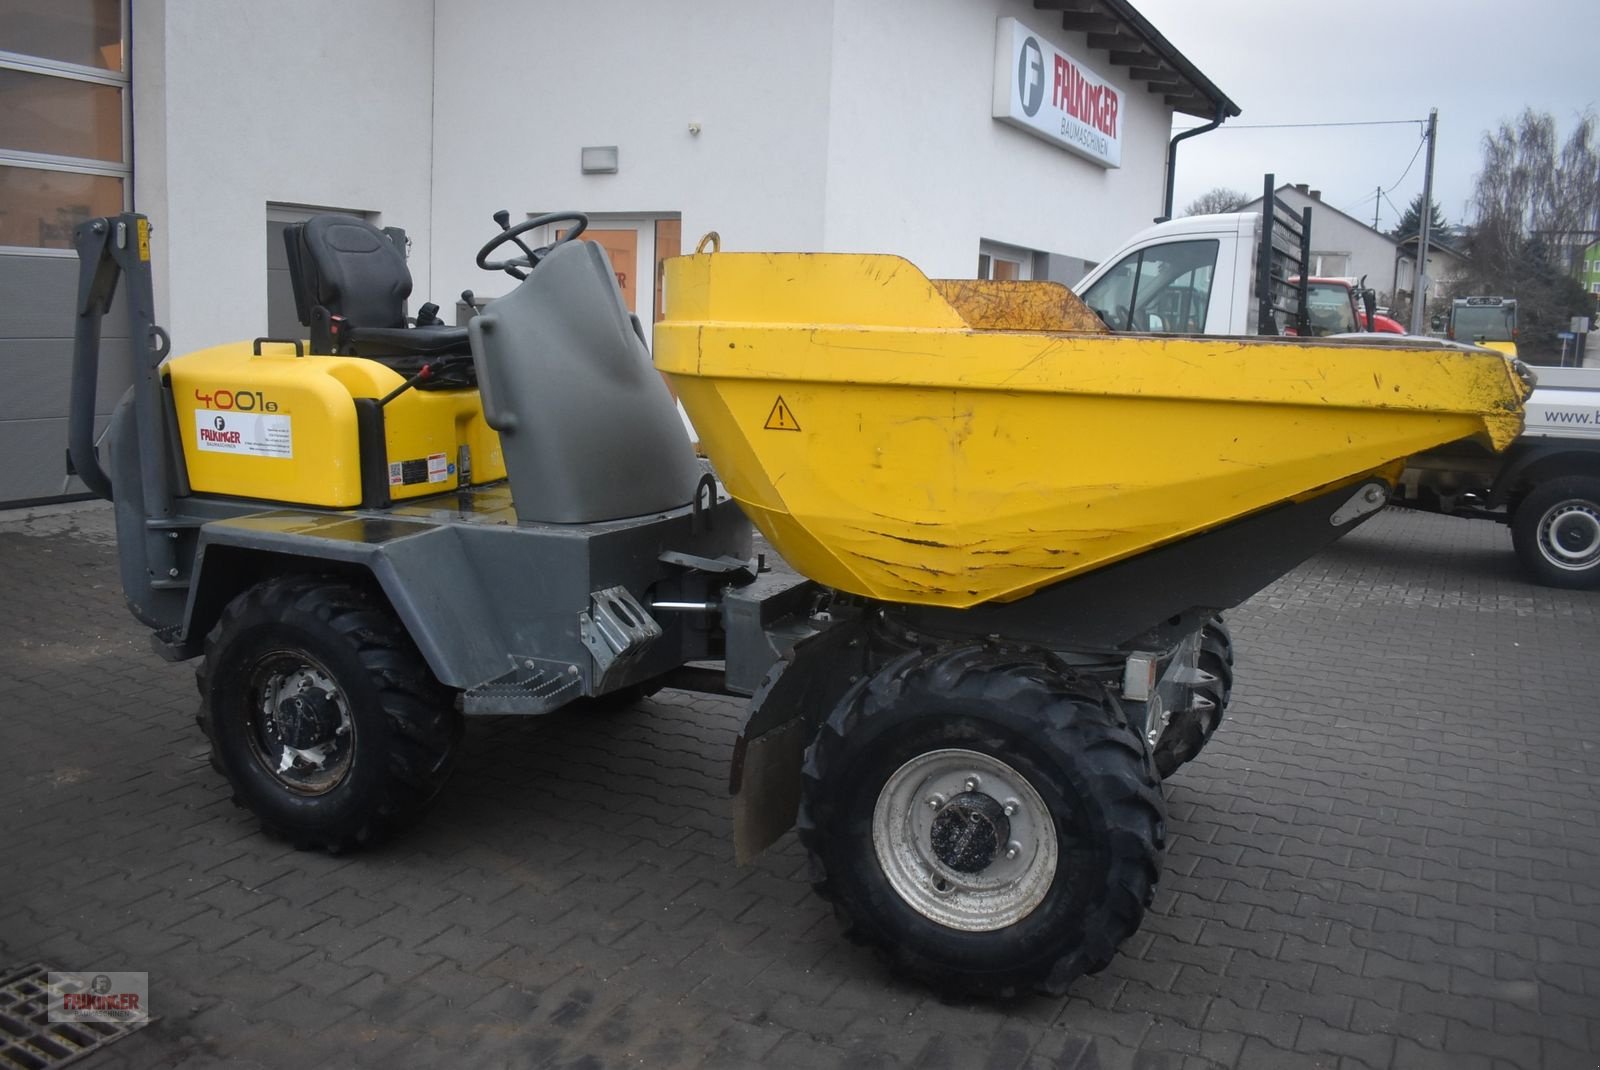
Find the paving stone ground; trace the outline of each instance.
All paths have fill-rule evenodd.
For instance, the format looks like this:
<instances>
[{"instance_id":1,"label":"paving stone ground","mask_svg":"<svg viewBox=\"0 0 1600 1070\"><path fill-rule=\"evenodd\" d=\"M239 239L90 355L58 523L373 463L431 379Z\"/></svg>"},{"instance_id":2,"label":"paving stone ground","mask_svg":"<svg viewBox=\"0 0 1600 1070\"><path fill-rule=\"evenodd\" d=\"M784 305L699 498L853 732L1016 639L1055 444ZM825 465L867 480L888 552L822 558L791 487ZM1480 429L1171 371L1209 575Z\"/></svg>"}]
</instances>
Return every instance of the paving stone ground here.
<instances>
[{"instance_id":1,"label":"paving stone ground","mask_svg":"<svg viewBox=\"0 0 1600 1070\"><path fill-rule=\"evenodd\" d=\"M1233 613L1239 675L1229 719L1209 749L1168 784L1173 842L1151 914L1111 967L1059 999L950 1004L889 976L871 954L842 941L826 906L811 896L792 834L748 870L732 864L724 773L740 712L736 703L668 691L624 714L470 721L465 759L429 821L393 846L349 858L300 853L261 834L204 759L191 667L160 663L121 604L104 507L0 514L0 964L149 971L156 1024L86 1060L89 1067L322 1066L881 1066L1177 1070L1202 1067L1596 1067L1600 1038L1600 595L1535 588L1519 575L1501 526L1389 511Z\"/></svg>"}]
</instances>

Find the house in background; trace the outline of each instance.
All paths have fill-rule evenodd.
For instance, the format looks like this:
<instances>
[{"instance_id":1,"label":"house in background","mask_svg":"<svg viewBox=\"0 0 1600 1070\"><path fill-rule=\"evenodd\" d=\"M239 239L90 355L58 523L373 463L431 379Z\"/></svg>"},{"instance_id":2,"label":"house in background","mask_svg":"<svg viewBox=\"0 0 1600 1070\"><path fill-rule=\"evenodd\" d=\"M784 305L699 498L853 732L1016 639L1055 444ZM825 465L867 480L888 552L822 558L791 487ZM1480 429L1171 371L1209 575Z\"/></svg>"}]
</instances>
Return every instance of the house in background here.
<instances>
[{"instance_id":1,"label":"house in background","mask_svg":"<svg viewBox=\"0 0 1600 1070\"><path fill-rule=\"evenodd\" d=\"M1311 189L1307 183L1280 185L1275 191L1276 196L1298 213L1306 207L1312 207L1312 274L1321 277L1367 277L1367 284L1383 293L1390 286L1396 243L1390 237L1323 201L1320 190ZM1262 198L1258 197L1241 207L1241 211L1261 212Z\"/></svg>"},{"instance_id":2,"label":"house in background","mask_svg":"<svg viewBox=\"0 0 1600 1070\"><path fill-rule=\"evenodd\" d=\"M1578 278L1584 289L1588 293L1600 304L1600 239L1596 239L1583 249L1578 265Z\"/></svg>"},{"instance_id":3,"label":"house in background","mask_svg":"<svg viewBox=\"0 0 1600 1070\"><path fill-rule=\"evenodd\" d=\"M1430 238L1427 262L1424 276L1428 281L1427 304L1437 309L1439 302L1448 300L1456 284L1466 272L1467 260L1465 255L1451 247L1437 243ZM1394 303L1408 302L1413 289L1417 254L1417 237L1393 243L1396 250L1390 285Z\"/></svg>"},{"instance_id":4,"label":"house in background","mask_svg":"<svg viewBox=\"0 0 1600 1070\"><path fill-rule=\"evenodd\" d=\"M1323 201L1321 192L1304 183L1279 185L1274 194L1298 212L1309 206L1313 211L1311 261L1314 276L1365 278L1366 284L1378 292L1380 305L1392 307L1409 302L1414 285L1416 241L1398 242L1389 235ZM1430 240L1426 276L1430 282L1427 300L1431 303L1446 299L1450 285L1464 271L1465 257ZM1261 211L1262 199L1257 198L1242 206L1241 211Z\"/></svg>"}]
</instances>

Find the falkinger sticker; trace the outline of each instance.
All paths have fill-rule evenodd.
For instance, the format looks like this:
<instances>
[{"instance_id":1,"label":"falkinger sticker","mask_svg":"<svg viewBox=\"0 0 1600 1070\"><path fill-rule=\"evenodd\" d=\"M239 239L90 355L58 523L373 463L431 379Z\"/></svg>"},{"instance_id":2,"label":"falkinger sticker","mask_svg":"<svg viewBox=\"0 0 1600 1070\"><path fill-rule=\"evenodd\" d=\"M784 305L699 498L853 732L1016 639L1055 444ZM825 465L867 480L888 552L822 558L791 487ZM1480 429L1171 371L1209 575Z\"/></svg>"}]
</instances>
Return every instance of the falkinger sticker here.
<instances>
[{"instance_id":1,"label":"falkinger sticker","mask_svg":"<svg viewBox=\"0 0 1600 1070\"><path fill-rule=\"evenodd\" d=\"M293 457L293 441L291 416L282 414L249 413L198 408L195 412L197 443L201 451L288 459Z\"/></svg>"}]
</instances>

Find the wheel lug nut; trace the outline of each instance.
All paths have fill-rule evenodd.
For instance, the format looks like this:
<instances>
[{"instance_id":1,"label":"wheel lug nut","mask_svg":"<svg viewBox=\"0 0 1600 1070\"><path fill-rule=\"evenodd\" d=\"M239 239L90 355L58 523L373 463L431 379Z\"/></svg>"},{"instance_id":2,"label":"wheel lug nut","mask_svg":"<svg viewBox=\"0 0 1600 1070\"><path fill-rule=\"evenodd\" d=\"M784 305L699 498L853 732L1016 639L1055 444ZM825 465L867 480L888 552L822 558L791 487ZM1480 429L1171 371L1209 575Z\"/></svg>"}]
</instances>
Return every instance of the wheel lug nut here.
<instances>
[{"instance_id":1,"label":"wheel lug nut","mask_svg":"<svg viewBox=\"0 0 1600 1070\"><path fill-rule=\"evenodd\" d=\"M1018 808L1018 802L1013 799L1005 802L1002 808L1003 814L1008 817L1014 815Z\"/></svg>"},{"instance_id":2,"label":"wheel lug nut","mask_svg":"<svg viewBox=\"0 0 1600 1070\"><path fill-rule=\"evenodd\" d=\"M1015 841L1008 843L1005 853L1005 857L1009 860L1014 859L1021 853L1021 844Z\"/></svg>"},{"instance_id":3,"label":"wheel lug nut","mask_svg":"<svg viewBox=\"0 0 1600 1070\"><path fill-rule=\"evenodd\" d=\"M926 801L928 806L932 809L937 809L944 804L945 798L940 794L936 793L929 796Z\"/></svg>"},{"instance_id":4,"label":"wheel lug nut","mask_svg":"<svg viewBox=\"0 0 1600 1070\"><path fill-rule=\"evenodd\" d=\"M980 778L976 775L971 775L965 781L965 790L968 792L975 792L981 784Z\"/></svg>"}]
</instances>

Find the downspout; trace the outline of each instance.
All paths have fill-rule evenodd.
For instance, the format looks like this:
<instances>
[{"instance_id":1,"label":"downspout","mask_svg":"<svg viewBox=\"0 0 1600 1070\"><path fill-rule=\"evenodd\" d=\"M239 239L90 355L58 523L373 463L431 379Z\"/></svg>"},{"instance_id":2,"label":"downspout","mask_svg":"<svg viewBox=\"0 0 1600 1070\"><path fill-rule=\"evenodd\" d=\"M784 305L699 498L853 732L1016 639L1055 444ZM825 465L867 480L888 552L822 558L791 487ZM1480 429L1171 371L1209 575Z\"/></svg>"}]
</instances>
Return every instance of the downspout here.
<instances>
[{"instance_id":1,"label":"downspout","mask_svg":"<svg viewBox=\"0 0 1600 1070\"><path fill-rule=\"evenodd\" d=\"M1163 214L1153 221L1157 223L1163 223L1172 219L1177 149L1180 141L1217 129L1226 119L1225 105L1217 103L1215 118L1208 124L1181 132L1173 137L1170 142L1167 163L1167 172Z\"/></svg>"}]
</instances>

